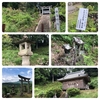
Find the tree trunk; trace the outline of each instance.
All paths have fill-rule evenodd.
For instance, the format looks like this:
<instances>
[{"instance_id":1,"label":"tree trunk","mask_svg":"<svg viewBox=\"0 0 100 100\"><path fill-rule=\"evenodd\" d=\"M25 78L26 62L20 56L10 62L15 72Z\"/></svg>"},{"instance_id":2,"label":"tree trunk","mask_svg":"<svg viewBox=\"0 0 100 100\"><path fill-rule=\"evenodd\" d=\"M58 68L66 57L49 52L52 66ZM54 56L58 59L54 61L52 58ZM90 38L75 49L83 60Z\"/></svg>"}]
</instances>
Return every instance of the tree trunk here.
<instances>
[{"instance_id":1,"label":"tree trunk","mask_svg":"<svg viewBox=\"0 0 100 100\"><path fill-rule=\"evenodd\" d=\"M54 83L54 75L52 73L52 83Z\"/></svg>"}]
</instances>

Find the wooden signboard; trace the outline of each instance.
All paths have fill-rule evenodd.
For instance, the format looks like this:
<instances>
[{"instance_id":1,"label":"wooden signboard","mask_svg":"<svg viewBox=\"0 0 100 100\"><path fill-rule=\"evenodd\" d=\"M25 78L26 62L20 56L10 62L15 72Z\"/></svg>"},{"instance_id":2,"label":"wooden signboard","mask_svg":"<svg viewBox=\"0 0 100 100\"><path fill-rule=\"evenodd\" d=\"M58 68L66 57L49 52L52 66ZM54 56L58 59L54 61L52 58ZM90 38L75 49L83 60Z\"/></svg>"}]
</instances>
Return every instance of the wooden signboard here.
<instances>
[{"instance_id":1,"label":"wooden signboard","mask_svg":"<svg viewBox=\"0 0 100 100\"><path fill-rule=\"evenodd\" d=\"M86 30L87 21L88 15L88 9L84 8L80 8L79 11L77 22L76 27L77 30L82 30L82 31Z\"/></svg>"}]
</instances>

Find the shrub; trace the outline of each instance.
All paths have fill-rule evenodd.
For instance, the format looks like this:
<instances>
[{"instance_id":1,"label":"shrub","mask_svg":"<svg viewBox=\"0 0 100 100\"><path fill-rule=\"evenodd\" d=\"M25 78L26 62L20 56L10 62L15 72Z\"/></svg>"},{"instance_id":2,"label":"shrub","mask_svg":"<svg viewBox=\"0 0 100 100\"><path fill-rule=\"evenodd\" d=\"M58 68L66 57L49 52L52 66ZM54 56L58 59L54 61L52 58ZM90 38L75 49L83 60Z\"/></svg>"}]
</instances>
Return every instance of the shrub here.
<instances>
[{"instance_id":1,"label":"shrub","mask_svg":"<svg viewBox=\"0 0 100 100\"><path fill-rule=\"evenodd\" d=\"M89 84L89 88L92 89L99 87L98 86L98 81L99 80L96 79L92 80Z\"/></svg>"},{"instance_id":2,"label":"shrub","mask_svg":"<svg viewBox=\"0 0 100 100\"><path fill-rule=\"evenodd\" d=\"M89 5L87 8L90 10L88 11L93 11L94 10L94 6Z\"/></svg>"},{"instance_id":3,"label":"shrub","mask_svg":"<svg viewBox=\"0 0 100 100\"><path fill-rule=\"evenodd\" d=\"M49 90L48 90L46 94L46 95L48 98L52 98L55 94L56 92L56 96L59 97L60 97L61 91L63 91L59 88L53 89L53 88Z\"/></svg>"},{"instance_id":4,"label":"shrub","mask_svg":"<svg viewBox=\"0 0 100 100\"><path fill-rule=\"evenodd\" d=\"M67 92L70 97L74 96L78 94L80 94L80 90L77 88L70 88L66 90L68 91Z\"/></svg>"},{"instance_id":5,"label":"shrub","mask_svg":"<svg viewBox=\"0 0 100 100\"><path fill-rule=\"evenodd\" d=\"M87 65L91 65L89 66L94 65L94 63L92 59L91 55L85 56L87 55L82 56L84 57L84 64Z\"/></svg>"},{"instance_id":6,"label":"shrub","mask_svg":"<svg viewBox=\"0 0 100 100\"><path fill-rule=\"evenodd\" d=\"M44 93L42 92L37 96L42 97L44 97Z\"/></svg>"}]
</instances>

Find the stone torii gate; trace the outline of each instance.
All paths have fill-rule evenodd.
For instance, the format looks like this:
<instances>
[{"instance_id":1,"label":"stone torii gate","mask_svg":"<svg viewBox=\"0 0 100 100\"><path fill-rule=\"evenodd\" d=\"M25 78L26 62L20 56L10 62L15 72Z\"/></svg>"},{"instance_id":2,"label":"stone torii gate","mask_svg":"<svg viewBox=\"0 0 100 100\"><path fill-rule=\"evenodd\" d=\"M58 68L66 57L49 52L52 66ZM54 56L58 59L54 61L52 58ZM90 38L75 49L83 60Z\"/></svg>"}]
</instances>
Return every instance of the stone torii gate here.
<instances>
[{"instance_id":1,"label":"stone torii gate","mask_svg":"<svg viewBox=\"0 0 100 100\"><path fill-rule=\"evenodd\" d=\"M28 93L30 93L30 88L29 90L30 84L30 80L29 82L30 78L27 78L20 75L17 76L21 79L19 80L21 83L21 88L20 95L23 95L23 89L24 85L23 87L23 82L27 82L28 84Z\"/></svg>"},{"instance_id":2,"label":"stone torii gate","mask_svg":"<svg viewBox=\"0 0 100 100\"><path fill-rule=\"evenodd\" d=\"M51 6L43 6L41 7L42 13L42 15L46 14L50 14L51 12L50 13Z\"/></svg>"}]
</instances>

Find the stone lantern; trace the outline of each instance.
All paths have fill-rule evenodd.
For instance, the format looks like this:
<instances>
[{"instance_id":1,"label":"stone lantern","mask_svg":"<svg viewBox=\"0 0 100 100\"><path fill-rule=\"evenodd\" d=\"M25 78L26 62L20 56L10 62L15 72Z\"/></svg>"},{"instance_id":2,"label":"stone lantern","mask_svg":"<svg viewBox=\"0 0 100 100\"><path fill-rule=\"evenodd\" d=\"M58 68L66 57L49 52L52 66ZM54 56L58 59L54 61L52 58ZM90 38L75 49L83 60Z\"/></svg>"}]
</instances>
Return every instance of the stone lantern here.
<instances>
[{"instance_id":1,"label":"stone lantern","mask_svg":"<svg viewBox=\"0 0 100 100\"><path fill-rule=\"evenodd\" d=\"M73 49L75 49L76 55L76 56L80 56L78 55L84 54L83 48L84 44L84 42L79 38L81 37L73 37Z\"/></svg>"},{"instance_id":2,"label":"stone lantern","mask_svg":"<svg viewBox=\"0 0 100 100\"><path fill-rule=\"evenodd\" d=\"M27 36L25 35L24 34L22 41L20 41L19 48L19 50L18 55L22 57L22 66L29 65L30 65L30 56L34 54L33 53L31 50L31 45L30 41L29 41Z\"/></svg>"},{"instance_id":3,"label":"stone lantern","mask_svg":"<svg viewBox=\"0 0 100 100\"><path fill-rule=\"evenodd\" d=\"M70 44L63 44L62 48L64 49L65 55L67 58L67 60L71 58L71 52L72 46L71 48Z\"/></svg>"},{"instance_id":4,"label":"stone lantern","mask_svg":"<svg viewBox=\"0 0 100 100\"><path fill-rule=\"evenodd\" d=\"M63 44L62 48L64 49L65 54L69 54L71 50L72 46L71 48L70 44Z\"/></svg>"}]
</instances>

